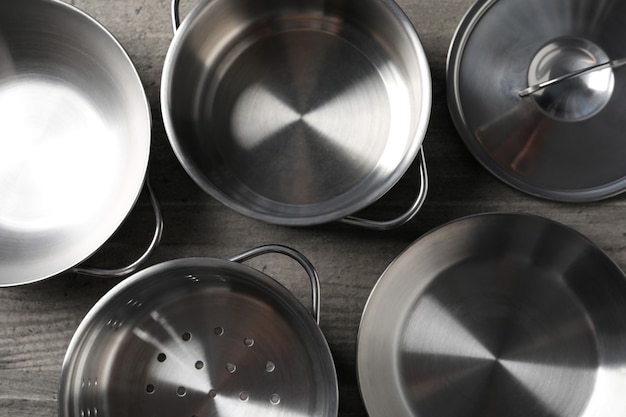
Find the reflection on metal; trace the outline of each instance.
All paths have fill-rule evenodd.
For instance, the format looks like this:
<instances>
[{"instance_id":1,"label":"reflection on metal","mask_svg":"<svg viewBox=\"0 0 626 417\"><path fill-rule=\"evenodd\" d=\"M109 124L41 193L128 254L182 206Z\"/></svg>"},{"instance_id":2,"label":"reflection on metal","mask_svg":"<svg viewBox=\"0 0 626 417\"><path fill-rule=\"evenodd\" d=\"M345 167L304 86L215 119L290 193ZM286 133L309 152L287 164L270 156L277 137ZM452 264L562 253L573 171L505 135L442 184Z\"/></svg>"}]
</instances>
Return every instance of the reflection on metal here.
<instances>
[{"instance_id":1,"label":"reflection on metal","mask_svg":"<svg viewBox=\"0 0 626 417\"><path fill-rule=\"evenodd\" d=\"M366 207L380 198L401 178L418 154L426 131L431 108L431 78L424 51L412 25L396 4L390 1L300 1L291 3L273 0L262 4L249 0L219 1L199 3L181 23L169 49L163 72L161 96L165 125L171 144L183 166L200 187L226 205L246 215L274 223L293 225L309 225L339 220Z\"/></svg>"},{"instance_id":2,"label":"reflection on metal","mask_svg":"<svg viewBox=\"0 0 626 417\"><path fill-rule=\"evenodd\" d=\"M624 130L623 111L626 94L626 72L617 69L625 64L626 27L621 19L626 13L626 3L618 0L603 1L539 0L478 0L468 11L459 26L450 47L447 72L448 100L453 121L469 149L486 168L503 181L531 195L554 200L574 202L595 201L613 196L626 190L626 166L623 161L625 146L621 138Z\"/></svg>"},{"instance_id":3,"label":"reflection on metal","mask_svg":"<svg viewBox=\"0 0 626 417\"><path fill-rule=\"evenodd\" d=\"M620 318L626 314L626 280L623 272L599 249L583 236L562 225L540 217L510 214L488 214L461 219L437 229L417 241L391 263L374 288L366 305L359 330L357 353L359 383L370 417L479 417L511 415L543 417L562 417L623 416L626 410L622 394L626 381L625 366L626 327Z\"/></svg>"}]
</instances>

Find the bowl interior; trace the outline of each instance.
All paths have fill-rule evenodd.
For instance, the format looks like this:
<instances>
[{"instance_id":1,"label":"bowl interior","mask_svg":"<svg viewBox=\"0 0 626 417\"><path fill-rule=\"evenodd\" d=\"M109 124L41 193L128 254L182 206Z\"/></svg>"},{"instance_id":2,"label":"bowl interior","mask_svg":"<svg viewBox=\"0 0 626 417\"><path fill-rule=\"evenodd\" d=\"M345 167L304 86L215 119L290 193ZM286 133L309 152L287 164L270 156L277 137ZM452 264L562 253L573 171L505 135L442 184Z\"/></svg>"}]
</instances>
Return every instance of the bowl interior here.
<instances>
[{"instance_id":1,"label":"bowl interior","mask_svg":"<svg viewBox=\"0 0 626 417\"><path fill-rule=\"evenodd\" d=\"M103 244L119 226L134 204L141 190L147 165L150 145L150 114L142 85L129 58L117 41L100 25L80 11L62 2L39 0L26 0L14 5L0 4L0 175L0 284L9 285L34 281L59 273L81 262Z\"/></svg>"}]
</instances>

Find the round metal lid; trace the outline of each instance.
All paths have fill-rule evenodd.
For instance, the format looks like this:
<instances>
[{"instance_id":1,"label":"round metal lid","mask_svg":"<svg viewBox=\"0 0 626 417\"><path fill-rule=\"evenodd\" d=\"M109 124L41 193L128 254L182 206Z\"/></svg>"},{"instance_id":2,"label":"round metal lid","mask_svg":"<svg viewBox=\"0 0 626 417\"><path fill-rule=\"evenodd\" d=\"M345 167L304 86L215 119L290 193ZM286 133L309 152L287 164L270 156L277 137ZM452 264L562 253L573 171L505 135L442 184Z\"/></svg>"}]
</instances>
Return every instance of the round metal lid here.
<instances>
[{"instance_id":1,"label":"round metal lid","mask_svg":"<svg viewBox=\"0 0 626 417\"><path fill-rule=\"evenodd\" d=\"M622 272L601 250L580 234L558 223L536 216L509 214L491 214L465 218L441 227L415 242L388 267L372 291L363 314L358 336L357 367L361 392L370 417L456 417L513 416L558 417L623 416L626 410L622 392L626 382L625 366L626 327L622 319L626 314L626 281Z\"/></svg>"},{"instance_id":2,"label":"round metal lid","mask_svg":"<svg viewBox=\"0 0 626 417\"><path fill-rule=\"evenodd\" d=\"M489 171L508 184L526 193L553 200L578 202L599 200L622 192L626 187L626 143L621 139L624 128L623 118L626 93L626 69L619 68L625 64L626 22L626 3L615 0L600 3L590 0L577 1L567 0L479 0L469 10L458 27L449 50L447 71L448 101L453 120L461 136L473 154Z\"/></svg>"}]
</instances>

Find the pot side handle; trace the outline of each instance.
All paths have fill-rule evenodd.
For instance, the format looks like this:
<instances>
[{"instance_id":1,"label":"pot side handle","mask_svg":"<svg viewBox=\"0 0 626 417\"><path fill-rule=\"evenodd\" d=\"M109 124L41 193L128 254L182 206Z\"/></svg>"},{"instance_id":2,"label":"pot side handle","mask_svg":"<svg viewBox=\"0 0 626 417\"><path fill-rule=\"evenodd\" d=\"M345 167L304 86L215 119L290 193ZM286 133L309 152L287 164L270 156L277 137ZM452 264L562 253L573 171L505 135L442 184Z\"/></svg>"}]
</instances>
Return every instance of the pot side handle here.
<instances>
[{"instance_id":1,"label":"pot side handle","mask_svg":"<svg viewBox=\"0 0 626 417\"><path fill-rule=\"evenodd\" d=\"M409 210L393 220L380 221L364 219L352 216L349 216L341 220L341 222L373 230L388 230L396 228L403 225L412 219L419 211L425 201L428 189L428 176L423 147L420 151L419 171L420 183L420 188L416 199L409 209Z\"/></svg>"},{"instance_id":2,"label":"pot side handle","mask_svg":"<svg viewBox=\"0 0 626 417\"><path fill-rule=\"evenodd\" d=\"M180 0L172 0L171 7L171 20L173 31L175 34L178 29L180 25L180 15L179 4Z\"/></svg>"},{"instance_id":3,"label":"pot side handle","mask_svg":"<svg viewBox=\"0 0 626 417\"><path fill-rule=\"evenodd\" d=\"M280 245L273 244L258 247L231 258L229 260L233 262L242 263L253 258L266 254L275 253L287 256L299 263L305 271L309 277L312 291L312 299L311 314L319 326L320 312L320 284L318 275L316 270L310 261L301 253L291 248Z\"/></svg>"},{"instance_id":4,"label":"pot side handle","mask_svg":"<svg viewBox=\"0 0 626 417\"><path fill-rule=\"evenodd\" d=\"M78 266L72 269L71 271L78 274L102 277L108 277L112 278L125 276L134 272L151 256L160 242L163 230L163 218L160 205L149 181L146 176L145 185L149 194L155 217L155 230L151 241L148 247L140 257L132 263L127 266L115 269L104 269Z\"/></svg>"}]
</instances>

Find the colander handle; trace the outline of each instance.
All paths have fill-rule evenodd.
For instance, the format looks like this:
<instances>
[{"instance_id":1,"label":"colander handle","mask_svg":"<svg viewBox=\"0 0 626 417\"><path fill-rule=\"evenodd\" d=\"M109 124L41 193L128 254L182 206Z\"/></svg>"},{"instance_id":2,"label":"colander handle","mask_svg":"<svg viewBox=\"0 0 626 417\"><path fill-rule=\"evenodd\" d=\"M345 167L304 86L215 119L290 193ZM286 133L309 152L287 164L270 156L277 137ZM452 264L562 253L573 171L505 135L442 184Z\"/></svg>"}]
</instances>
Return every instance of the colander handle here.
<instances>
[{"instance_id":1,"label":"colander handle","mask_svg":"<svg viewBox=\"0 0 626 417\"><path fill-rule=\"evenodd\" d=\"M291 248L280 245L273 244L271 245L266 245L255 248L229 259L231 261L241 263L262 255L275 253L284 255L290 257L301 265L307 274L310 280L312 291L312 301L311 314L319 326L320 310L320 286L318 274L311 262L301 253Z\"/></svg>"},{"instance_id":2,"label":"colander handle","mask_svg":"<svg viewBox=\"0 0 626 417\"><path fill-rule=\"evenodd\" d=\"M102 277L122 277L134 272L151 256L158 245L161 239L163 228L163 218L160 206L150 183L146 176L145 185L149 193L149 194L155 217L155 230L151 241L148 247L140 257L132 263L125 267L114 269L105 269L86 267L77 267L72 269L71 271L79 274Z\"/></svg>"},{"instance_id":3,"label":"colander handle","mask_svg":"<svg viewBox=\"0 0 626 417\"><path fill-rule=\"evenodd\" d=\"M388 230L396 228L403 225L412 219L419 211L425 201L428 189L428 176L425 158L423 148L420 151L419 171L420 183L420 188L416 199L409 209L409 210L393 220L380 221L358 218L359 217L349 216L341 220L341 222L370 229L375 230Z\"/></svg>"}]
</instances>

